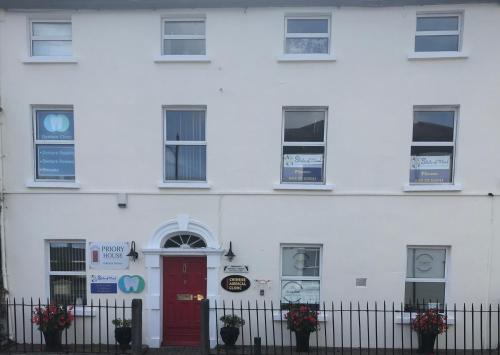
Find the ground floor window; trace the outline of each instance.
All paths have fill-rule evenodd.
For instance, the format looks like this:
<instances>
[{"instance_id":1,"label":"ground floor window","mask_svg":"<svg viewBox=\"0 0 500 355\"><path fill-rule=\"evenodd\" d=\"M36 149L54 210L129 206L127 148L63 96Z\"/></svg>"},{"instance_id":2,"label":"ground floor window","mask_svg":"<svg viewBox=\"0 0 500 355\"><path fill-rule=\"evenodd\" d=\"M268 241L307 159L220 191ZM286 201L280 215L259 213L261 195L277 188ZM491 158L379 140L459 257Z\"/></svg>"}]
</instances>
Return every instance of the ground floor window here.
<instances>
[{"instance_id":1,"label":"ground floor window","mask_svg":"<svg viewBox=\"0 0 500 355\"><path fill-rule=\"evenodd\" d=\"M429 247L425 246L421 247L407 247L407 267L405 287L405 309L408 311L415 311L419 309L435 308L444 309L446 285L446 277L448 249L444 247Z\"/></svg>"},{"instance_id":2,"label":"ground floor window","mask_svg":"<svg viewBox=\"0 0 500 355\"><path fill-rule=\"evenodd\" d=\"M49 241L49 276L50 296L51 302L58 304L71 304L82 305L86 304L87 289L86 270L86 245L84 241Z\"/></svg>"},{"instance_id":3,"label":"ground floor window","mask_svg":"<svg viewBox=\"0 0 500 355\"><path fill-rule=\"evenodd\" d=\"M281 245L281 299L282 309L287 309L292 304L307 304L315 308L319 308L320 300L320 289L321 247L316 245Z\"/></svg>"}]
</instances>

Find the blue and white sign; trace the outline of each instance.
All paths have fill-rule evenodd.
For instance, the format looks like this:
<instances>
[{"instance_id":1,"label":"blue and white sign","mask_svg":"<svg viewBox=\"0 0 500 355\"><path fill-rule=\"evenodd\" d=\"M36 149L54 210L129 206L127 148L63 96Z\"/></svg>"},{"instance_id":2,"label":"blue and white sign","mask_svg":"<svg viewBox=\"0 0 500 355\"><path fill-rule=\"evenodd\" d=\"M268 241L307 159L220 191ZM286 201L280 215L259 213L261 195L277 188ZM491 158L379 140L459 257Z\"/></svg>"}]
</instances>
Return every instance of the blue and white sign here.
<instances>
[{"instance_id":1,"label":"blue and white sign","mask_svg":"<svg viewBox=\"0 0 500 355\"><path fill-rule=\"evenodd\" d=\"M283 172L282 180L285 182L322 182L323 160L323 154L283 154Z\"/></svg>"},{"instance_id":2,"label":"blue and white sign","mask_svg":"<svg viewBox=\"0 0 500 355\"><path fill-rule=\"evenodd\" d=\"M125 293L139 293L143 291L145 286L145 282L143 278L141 276L137 275L125 275L119 278L118 284L121 291Z\"/></svg>"},{"instance_id":3,"label":"blue and white sign","mask_svg":"<svg viewBox=\"0 0 500 355\"><path fill-rule=\"evenodd\" d=\"M37 162L37 174L39 178L62 177L67 177L71 178L75 176L75 164L74 145L37 145L37 153L38 157Z\"/></svg>"},{"instance_id":4,"label":"blue and white sign","mask_svg":"<svg viewBox=\"0 0 500 355\"><path fill-rule=\"evenodd\" d=\"M113 275L91 275L91 293L96 294L117 294L117 277Z\"/></svg>"},{"instance_id":5,"label":"blue and white sign","mask_svg":"<svg viewBox=\"0 0 500 355\"><path fill-rule=\"evenodd\" d=\"M443 155L439 156L412 156L411 159L410 178L410 182L415 183L446 183L451 182L451 157L448 155Z\"/></svg>"},{"instance_id":6,"label":"blue and white sign","mask_svg":"<svg viewBox=\"0 0 500 355\"><path fill-rule=\"evenodd\" d=\"M37 140L65 140L69 141L74 139L73 112L71 111L53 111L39 110L36 112Z\"/></svg>"}]
</instances>

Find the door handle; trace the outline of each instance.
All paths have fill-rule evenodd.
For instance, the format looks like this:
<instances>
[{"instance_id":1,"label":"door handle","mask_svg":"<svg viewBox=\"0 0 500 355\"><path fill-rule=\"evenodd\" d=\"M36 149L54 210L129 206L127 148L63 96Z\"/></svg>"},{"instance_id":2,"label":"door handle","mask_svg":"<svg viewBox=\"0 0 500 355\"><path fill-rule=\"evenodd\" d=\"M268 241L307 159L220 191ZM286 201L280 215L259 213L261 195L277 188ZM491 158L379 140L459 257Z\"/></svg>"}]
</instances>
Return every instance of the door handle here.
<instances>
[{"instance_id":1,"label":"door handle","mask_svg":"<svg viewBox=\"0 0 500 355\"><path fill-rule=\"evenodd\" d=\"M193 295L193 300L200 301L202 301L206 298L201 294L195 294L197 295Z\"/></svg>"}]
</instances>

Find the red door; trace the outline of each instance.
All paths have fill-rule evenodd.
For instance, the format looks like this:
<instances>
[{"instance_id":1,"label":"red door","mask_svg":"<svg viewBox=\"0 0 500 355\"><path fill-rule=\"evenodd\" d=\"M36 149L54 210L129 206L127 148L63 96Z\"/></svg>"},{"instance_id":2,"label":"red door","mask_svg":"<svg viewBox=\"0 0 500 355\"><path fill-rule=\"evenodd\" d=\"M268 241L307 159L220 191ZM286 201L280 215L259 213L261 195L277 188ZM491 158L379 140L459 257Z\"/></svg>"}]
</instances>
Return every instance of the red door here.
<instances>
[{"instance_id":1,"label":"red door","mask_svg":"<svg viewBox=\"0 0 500 355\"><path fill-rule=\"evenodd\" d=\"M198 346L200 341L200 303L206 296L206 257L163 257L163 345Z\"/></svg>"}]
</instances>

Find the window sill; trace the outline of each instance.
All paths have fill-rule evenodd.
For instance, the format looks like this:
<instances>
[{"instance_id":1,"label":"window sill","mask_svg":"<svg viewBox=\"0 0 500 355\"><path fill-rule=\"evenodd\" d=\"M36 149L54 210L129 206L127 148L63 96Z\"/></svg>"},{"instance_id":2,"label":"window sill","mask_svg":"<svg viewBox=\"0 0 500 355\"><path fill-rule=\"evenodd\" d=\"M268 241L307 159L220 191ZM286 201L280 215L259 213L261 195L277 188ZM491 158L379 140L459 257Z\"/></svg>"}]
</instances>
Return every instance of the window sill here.
<instances>
[{"instance_id":1,"label":"window sill","mask_svg":"<svg viewBox=\"0 0 500 355\"><path fill-rule=\"evenodd\" d=\"M94 308L92 308L89 306L85 306L85 308L82 306L75 306L74 311L74 315L77 317L94 317L96 316L96 312Z\"/></svg>"},{"instance_id":2,"label":"window sill","mask_svg":"<svg viewBox=\"0 0 500 355\"><path fill-rule=\"evenodd\" d=\"M154 61L156 63L181 63L185 62L190 63L210 63L211 59L205 55L163 55L155 58Z\"/></svg>"},{"instance_id":3,"label":"window sill","mask_svg":"<svg viewBox=\"0 0 500 355\"><path fill-rule=\"evenodd\" d=\"M77 58L73 57L52 57L48 56L44 57L41 56L37 57L28 57L23 59L22 62L25 64L76 64L78 63Z\"/></svg>"},{"instance_id":4,"label":"window sill","mask_svg":"<svg viewBox=\"0 0 500 355\"><path fill-rule=\"evenodd\" d=\"M283 311L282 310L281 315L279 311L273 313L273 320L276 321L281 321L286 322L287 320L285 316L288 312L289 311ZM322 322L323 323L327 321L328 319L328 314L324 315L323 311L320 310L318 316L318 322Z\"/></svg>"},{"instance_id":5,"label":"window sill","mask_svg":"<svg viewBox=\"0 0 500 355\"><path fill-rule=\"evenodd\" d=\"M462 184L458 184L428 185L412 185L408 184L403 186L403 191L406 192L416 192L435 191L437 192L442 191L447 192L460 191L464 190Z\"/></svg>"},{"instance_id":6,"label":"window sill","mask_svg":"<svg viewBox=\"0 0 500 355\"><path fill-rule=\"evenodd\" d=\"M469 55L463 52L413 52L408 55L408 60L429 60L438 59L436 60L443 59L467 59Z\"/></svg>"},{"instance_id":7,"label":"window sill","mask_svg":"<svg viewBox=\"0 0 500 355\"><path fill-rule=\"evenodd\" d=\"M280 62L334 62L336 61L336 57L332 55L310 54L309 55L305 54L294 55L288 54L286 54L279 57L278 57L277 61Z\"/></svg>"},{"instance_id":8,"label":"window sill","mask_svg":"<svg viewBox=\"0 0 500 355\"><path fill-rule=\"evenodd\" d=\"M411 324L412 321L416 318L417 314L416 312L403 312L402 314L395 316L394 321L395 324ZM455 320L452 314L451 316L449 311L447 317L447 325L453 325L455 324ZM440 314L444 315L446 314L442 313Z\"/></svg>"},{"instance_id":9,"label":"window sill","mask_svg":"<svg viewBox=\"0 0 500 355\"><path fill-rule=\"evenodd\" d=\"M58 182L46 181L48 182L42 181L35 181L31 180L26 182L25 186L29 188L52 188L73 189L79 189L81 186L79 182L78 181L70 182Z\"/></svg>"},{"instance_id":10,"label":"window sill","mask_svg":"<svg viewBox=\"0 0 500 355\"><path fill-rule=\"evenodd\" d=\"M334 189L334 185L328 184L295 184L288 184L282 183L284 184L277 184L273 185L273 189L276 190L310 190L327 191L331 191Z\"/></svg>"},{"instance_id":11,"label":"window sill","mask_svg":"<svg viewBox=\"0 0 500 355\"><path fill-rule=\"evenodd\" d=\"M211 187L210 183L204 182L192 182L194 183L186 182L162 182L158 184L158 188L163 189L210 189Z\"/></svg>"}]
</instances>

